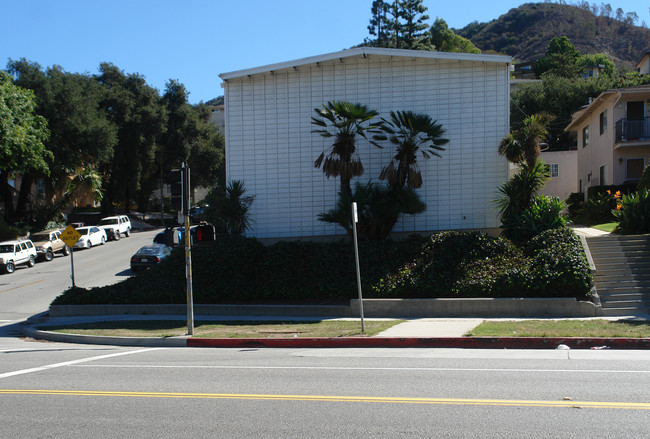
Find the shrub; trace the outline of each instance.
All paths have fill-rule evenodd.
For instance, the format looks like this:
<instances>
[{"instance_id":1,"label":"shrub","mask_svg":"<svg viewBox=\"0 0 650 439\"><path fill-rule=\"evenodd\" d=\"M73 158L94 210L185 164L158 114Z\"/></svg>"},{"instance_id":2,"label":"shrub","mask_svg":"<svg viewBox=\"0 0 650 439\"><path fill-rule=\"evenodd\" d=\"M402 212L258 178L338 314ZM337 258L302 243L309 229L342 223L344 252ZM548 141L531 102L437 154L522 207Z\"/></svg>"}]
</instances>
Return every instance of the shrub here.
<instances>
[{"instance_id":1,"label":"shrub","mask_svg":"<svg viewBox=\"0 0 650 439\"><path fill-rule=\"evenodd\" d=\"M563 227L540 233L529 242L525 248L526 255L531 258L532 282L530 286L536 291L543 292L551 296L561 296L588 297L590 288L590 271L580 239L569 228Z\"/></svg>"},{"instance_id":2,"label":"shrub","mask_svg":"<svg viewBox=\"0 0 650 439\"><path fill-rule=\"evenodd\" d=\"M638 192L642 192L644 190L650 190L650 170L649 172L650 165L648 165L644 170L641 177L640 181L638 182L637 189Z\"/></svg>"},{"instance_id":3,"label":"shrub","mask_svg":"<svg viewBox=\"0 0 650 439\"><path fill-rule=\"evenodd\" d=\"M566 225L566 220L561 213L566 205L559 198L537 195L533 199L528 208L522 212L509 218L504 218L502 226L504 236L517 242L524 242L535 236L541 232L547 230L562 227Z\"/></svg>"},{"instance_id":4,"label":"shrub","mask_svg":"<svg viewBox=\"0 0 650 439\"><path fill-rule=\"evenodd\" d=\"M387 238L401 214L417 214L423 212L427 206L422 202L415 191L407 188L376 185L370 182L365 185L357 183L353 195L342 191L339 194L336 208L318 216L319 220L340 225L351 235L352 231L352 215L351 206L353 201L357 203L358 218L357 231L359 237L377 240L382 240Z\"/></svg>"},{"instance_id":5,"label":"shrub","mask_svg":"<svg viewBox=\"0 0 650 439\"><path fill-rule=\"evenodd\" d=\"M566 202L568 209L568 213L571 218L575 217L580 211L584 206L584 194L580 192L571 193Z\"/></svg>"},{"instance_id":6,"label":"shrub","mask_svg":"<svg viewBox=\"0 0 650 439\"><path fill-rule=\"evenodd\" d=\"M532 297L565 296L584 298L590 294L589 270L580 241L567 227L544 231L520 249L504 238L491 238L476 232L467 233L447 232L433 235L423 247L420 256L384 278L372 287L374 294L381 297Z\"/></svg>"},{"instance_id":7,"label":"shrub","mask_svg":"<svg viewBox=\"0 0 650 439\"><path fill-rule=\"evenodd\" d=\"M17 239L19 236L23 236L26 232L25 228L22 228L16 225L11 225L7 224L4 220L0 219L0 241L4 241Z\"/></svg>"},{"instance_id":8,"label":"shrub","mask_svg":"<svg viewBox=\"0 0 650 439\"><path fill-rule=\"evenodd\" d=\"M581 212L587 219L591 221L606 222L615 219L611 211L616 208L617 202L617 196L620 196L620 192L611 193L611 189L603 192L594 192L594 195L585 203Z\"/></svg>"},{"instance_id":9,"label":"shrub","mask_svg":"<svg viewBox=\"0 0 650 439\"><path fill-rule=\"evenodd\" d=\"M612 212L613 216L619 221L618 230L624 234L638 234L650 232L650 191L644 190L635 194L627 195L622 195L617 206Z\"/></svg>"},{"instance_id":10,"label":"shrub","mask_svg":"<svg viewBox=\"0 0 650 439\"><path fill-rule=\"evenodd\" d=\"M518 247L505 238L493 238L478 232L442 232L427 238L414 236L402 241L362 241L359 246L361 275L365 297L530 297L563 296L586 297L589 293L589 272L579 239L566 228L544 231L524 246ZM195 247L192 253L195 303L298 302L328 302L357 297L357 293L353 246L351 242L319 243L295 241L277 243L264 248L256 239L237 236L224 236L214 243ZM148 270L117 284L86 290L78 288L69 290L54 300L55 305L72 304L185 303L185 271L183 250L177 249L164 261Z\"/></svg>"}]
</instances>

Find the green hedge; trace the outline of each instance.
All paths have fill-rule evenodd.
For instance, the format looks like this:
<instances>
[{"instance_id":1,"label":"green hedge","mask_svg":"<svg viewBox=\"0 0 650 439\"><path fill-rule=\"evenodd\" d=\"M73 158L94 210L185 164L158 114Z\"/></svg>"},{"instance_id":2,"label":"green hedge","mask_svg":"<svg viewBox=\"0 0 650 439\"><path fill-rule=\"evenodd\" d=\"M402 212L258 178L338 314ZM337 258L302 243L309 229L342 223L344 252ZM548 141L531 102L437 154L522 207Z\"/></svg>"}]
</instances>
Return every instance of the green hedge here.
<instances>
[{"instance_id":1,"label":"green hedge","mask_svg":"<svg viewBox=\"0 0 650 439\"><path fill-rule=\"evenodd\" d=\"M361 241L359 248L364 297L569 297L586 298L589 293L589 269L579 240L567 227L544 232L520 248L504 238L492 238L477 232L442 232L427 238L414 236L402 241ZM351 242L315 243L298 241L282 242L266 247L253 238L226 237L210 245L195 247L192 252L194 301L198 303L281 302L287 301L316 303L350 299L357 296L354 250ZM53 304L90 304L185 303L185 283L184 252L178 248L168 259L146 271L115 285L86 290L78 288L69 290L54 300Z\"/></svg>"}]
</instances>

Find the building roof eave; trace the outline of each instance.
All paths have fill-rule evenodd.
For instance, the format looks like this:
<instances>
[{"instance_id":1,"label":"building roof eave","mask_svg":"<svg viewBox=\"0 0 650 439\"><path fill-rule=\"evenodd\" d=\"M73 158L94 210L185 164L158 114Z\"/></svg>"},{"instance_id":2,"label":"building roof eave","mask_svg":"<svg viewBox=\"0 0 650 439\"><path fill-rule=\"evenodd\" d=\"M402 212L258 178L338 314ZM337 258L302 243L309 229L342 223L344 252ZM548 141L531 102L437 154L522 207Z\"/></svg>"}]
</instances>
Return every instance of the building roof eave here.
<instances>
[{"instance_id":1,"label":"building roof eave","mask_svg":"<svg viewBox=\"0 0 650 439\"><path fill-rule=\"evenodd\" d=\"M311 65L339 59L342 63L345 58L360 56L366 58L369 56L383 56L417 58L436 59L445 59L463 61L469 61L503 63L510 64L512 60L511 56L440 52L400 49L392 49L372 47L359 47L350 49L278 63L218 74L220 78L225 81L240 77L266 73L276 71L285 70L307 65Z\"/></svg>"}]
</instances>

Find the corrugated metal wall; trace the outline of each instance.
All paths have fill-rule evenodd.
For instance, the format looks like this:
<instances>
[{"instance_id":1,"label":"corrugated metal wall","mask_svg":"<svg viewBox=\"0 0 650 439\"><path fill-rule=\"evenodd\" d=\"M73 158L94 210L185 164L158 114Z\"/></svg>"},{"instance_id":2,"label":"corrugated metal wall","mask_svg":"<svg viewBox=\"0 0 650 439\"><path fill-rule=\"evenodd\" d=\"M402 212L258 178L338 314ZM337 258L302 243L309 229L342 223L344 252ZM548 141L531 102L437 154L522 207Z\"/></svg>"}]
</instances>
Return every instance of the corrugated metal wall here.
<instances>
[{"instance_id":1,"label":"corrugated metal wall","mask_svg":"<svg viewBox=\"0 0 650 439\"><path fill-rule=\"evenodd\" d=\"M428 209L420 215L404 217L395 227L394 232L429 231L447 229L490 228L498 226L494 204L497 186L507 178L507 164L497 153L497 143L508 132L509 84L507 64L501 63L380 56L359 57L230 79L225 86L226 112L227 178L243 180L250 194L255 195L252 211L253 227L247 234L261 238L300 237L343 234L344 230L336 226L318 221L317 215L334 207L339 189L339 179L326 179L321 169L314 168L313 163L329 141L311 132L314 109L331 100L344 100L361 103L387 117L390 111L410 110L429 114L446 128L446 137L450 139L442 158L417 158L425 183L419 192ZM388 144L382 151L361 140L358 147L366 172L358 181L378 180L381 169L395 153Z\"/></svg>"}]
</instances>

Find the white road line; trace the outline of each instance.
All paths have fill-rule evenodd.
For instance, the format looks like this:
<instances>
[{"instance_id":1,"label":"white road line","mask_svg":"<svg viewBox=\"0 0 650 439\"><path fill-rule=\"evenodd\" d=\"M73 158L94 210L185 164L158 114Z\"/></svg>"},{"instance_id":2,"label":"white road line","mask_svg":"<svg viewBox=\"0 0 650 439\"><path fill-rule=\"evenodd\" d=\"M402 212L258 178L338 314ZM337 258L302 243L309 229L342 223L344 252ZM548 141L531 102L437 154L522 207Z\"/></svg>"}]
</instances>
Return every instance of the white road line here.
<instances>
[{"instance_id":1,"label":"white road line","mask_svg":"<svg viewBox=\"0 0 650 439\"><path fill-rule=\"evenodd\" d=\"M229 366L207 365L153 365L137 364L125 365L103 364L77 365L75 363L74 367L117 368L146 368L193 369L246 369L253 370L257 369L264 370L274 369L283 370L338 370L361 371L408 371L453 372L526 372L537 373L541 372L552 373L581 373L614 374L629 373L650 374L650 370L575 370L553 369L502 369L480 368L410 368L388 367L324 367L316 366L312 367L308 366Z\"/></svg>"},{"instance_id":2,"label":"white road line","mask_svg":"<svg viewBox=\"0 0 650 439\"><path fill-rule=\"evenodd\" d=\"M134 354L156 350L164 349L166 348L148 348L133 351L121 352L110 354L63 362L27 369L0 374L0 379L19 375L42 371L65 366L69 366L81 363L114 357Z\"/></svg>"}]
</instances>

